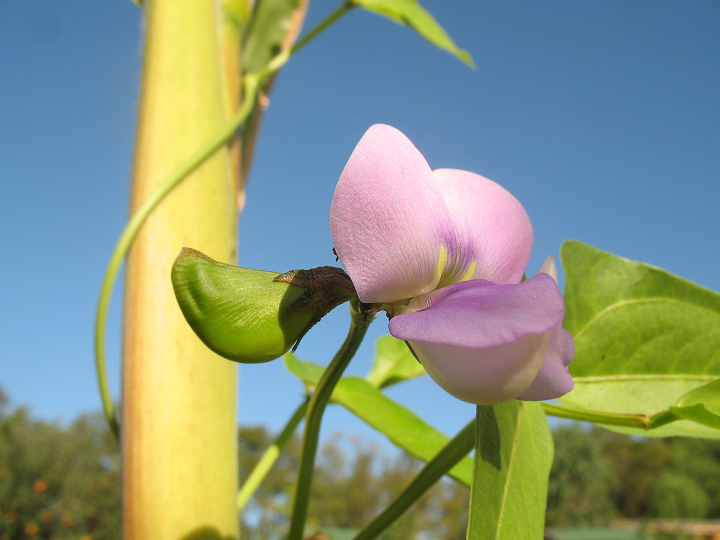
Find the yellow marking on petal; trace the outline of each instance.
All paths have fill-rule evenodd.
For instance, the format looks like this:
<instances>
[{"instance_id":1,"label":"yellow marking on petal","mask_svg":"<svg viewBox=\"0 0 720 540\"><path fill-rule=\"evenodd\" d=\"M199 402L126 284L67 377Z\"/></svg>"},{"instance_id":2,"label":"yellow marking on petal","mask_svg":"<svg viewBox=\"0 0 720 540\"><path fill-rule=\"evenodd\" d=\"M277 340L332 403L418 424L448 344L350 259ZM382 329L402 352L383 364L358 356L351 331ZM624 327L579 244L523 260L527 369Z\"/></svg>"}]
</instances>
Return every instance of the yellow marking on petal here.
<instances>
[{"instance_id":1,"label":"yellow marking on petal","mask_svg":"<svg viewBox=\"0 0 720 540\"><path fill-rule=\"evenodd\" d=\"M477 260L473 259L468 269L458 282L461 282L466 281L472 279L473 276L475 272L477 265Z\"/></svg>"},{"instance_id":2,"label":"yellow marking on petal","mask_svg":"<svg viewBox=\"0 0 720 540\"><path fill-rule=\"evenodd\" d=\"M477 261L473 259L470 264L468 270L467 269L461 277L457 277L457 273L460 263L460 259L459 257L455 259L455 264L452 270L443 277L437 287L438 289L452 284L458 283L472 279L477 266Z\"/></svg>"},{"instance_id":3,"label":"yellow marking on petal","mask_svg":"<svg viewBox=\"0 0 720 540\"><path fill-rule=\"evenodd\" d=\"M426 294L438 288L440 282L447 264L448 258L448 252L444 245L440 244L440 251L437 264L432 277L428 285L423 289L421 294Z\"/></svg>"},{"instance_id":4,"label":"yellow marking on petal","mask_svg":"<svg viewBox=\"0 0 720 540\"><path fill-rule=\"evenodd\" d=\"M456 256L455 263L452 269L448 272L443 274L441 278L436 287L438 289L445 287L454 283L453 277L457 270L459 264L459 260Z\"/></svg>"}]
</instances>

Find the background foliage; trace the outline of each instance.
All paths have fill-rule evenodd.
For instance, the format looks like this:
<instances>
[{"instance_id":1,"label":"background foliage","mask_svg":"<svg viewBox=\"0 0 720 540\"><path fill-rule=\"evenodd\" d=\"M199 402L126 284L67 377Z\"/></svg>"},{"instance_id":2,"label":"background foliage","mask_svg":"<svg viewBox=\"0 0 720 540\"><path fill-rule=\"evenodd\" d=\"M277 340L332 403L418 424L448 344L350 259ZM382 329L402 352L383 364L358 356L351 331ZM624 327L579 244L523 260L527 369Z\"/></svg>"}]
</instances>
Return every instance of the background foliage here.
<instances>
[{"instance_id":1,"label":"background foliage","mask_svg":"<svg viewBox=\"0 0 720 540\"><path fill-rule=\"evenodd\" d=\"M602 526L617 518L679 518L720 519L720 441L682 438L653 439L629 436L575 423L561 423L554 427L555 457L550 477L546 523L549 527ZM0 393L0 540L24 538L106 540L119 538L119 459L117 447L99 414L83 416L66 426L35 419L25 407L11 407L4 393ZM337 434L322 447L312 494L309 524L314 529L358 529L364 525L410 482L420 463L405 454L389 454L385 449ZM425 538L464 540L470 490L448 478L434 487L383 537L387 540ZM270 475L257 491L242 516L243 538L250 540L270 540L282 537L287 527L286 519L298 456L299 442L296 436L289 441ZM264 425L239 428L241 483L274 437Z\"/></svg>"}]
</instances>

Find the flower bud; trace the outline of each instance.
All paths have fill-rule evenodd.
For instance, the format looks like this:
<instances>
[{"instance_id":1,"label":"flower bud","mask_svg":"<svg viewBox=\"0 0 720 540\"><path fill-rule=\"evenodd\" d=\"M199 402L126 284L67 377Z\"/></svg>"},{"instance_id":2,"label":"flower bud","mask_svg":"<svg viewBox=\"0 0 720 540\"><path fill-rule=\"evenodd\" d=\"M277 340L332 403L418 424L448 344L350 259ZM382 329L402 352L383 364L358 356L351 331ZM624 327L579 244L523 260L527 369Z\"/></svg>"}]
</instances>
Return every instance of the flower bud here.
<instances>
[{"instance_id":1,"label":"flower bud","mask_svg":"<svg viewBox=\"0 0 720 540\"><path fill-rule=\"evenodd\" d=\"M218 262L193 249L183 248L172 268L171 278L178 303L188 323L201 340L213 351L227 359L243 363L263 363L279 357L300 341L304 334L330 310L354 295L354 290L346 274L340 268L331 272L321 269L297 270L284 274L242 268Z\"/></svg>"}]
</instances>

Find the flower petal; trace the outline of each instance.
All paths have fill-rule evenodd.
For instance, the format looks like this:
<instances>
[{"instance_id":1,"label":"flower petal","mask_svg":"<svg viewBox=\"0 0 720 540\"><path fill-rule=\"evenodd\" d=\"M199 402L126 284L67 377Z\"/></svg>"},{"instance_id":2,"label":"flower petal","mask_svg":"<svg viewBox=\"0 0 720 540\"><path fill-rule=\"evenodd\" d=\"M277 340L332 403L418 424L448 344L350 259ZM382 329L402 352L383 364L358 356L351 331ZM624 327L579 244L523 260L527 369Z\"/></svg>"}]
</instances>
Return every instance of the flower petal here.
<instances>
[{"instance_id":1,"label":"flower petal","mask_svg":"<svg viewBox=\"0 0 720 540\"><path fill-rule=\"evenodd\" d=\"M460 400L479 405L489 405L505 402L518 396L533 382L540 367L548 338L546 334L528 334L518 340L487 348L472 348L436 343L429 343L412 341L408 343L418 359L434 381L446 391Z\"/></svg>"},{"instance_id":2,"label":"flower petal","mask_svg":"<svg viewBox=\"0 0 720 540\"><path fill-rule=\"evenodd\" d=\"M546 274L539 274L521 284L499 285L483 280L472 280L451 285L428 294L422 310L393 317L389 324L391 334L402 340L454 345L473 348L494 346L515 341L529 334L542 334L551 330L561 323L565 310L563 299L557 286L552 277Z\"/></svg>"},{"instance_id":3,"label":"flower petal","mask_svg":"<svg viewBox=\"0 0 720 540\"><path fill-rule=\"evenodd\" d=\"M476 261L475 271L469 279L482 279L501 284L520 282L530 256L533 239L532 227L526 211L517 199L500 185L482 176L469 172L450 169L437 169L433 174L449 210L459 244L460 261L459 268L466 267L468 258Z\"/></svg>"},{"instance_id":4,"label":"flower petal","mask_svg":"<svg viewBox=\"0 0 720 540\"><path fill-rule=\"evenodd\" d=\"M558 398L570 392L575 386L567 367L574 357L575 349L572 335L560 325L550 332L549 341L542 365L536 378L530 386L516 398L522 400L539 401Z\"/></svg>"},{"instance_id":5,"label":"flower petal","mask_svg":"<svg viewBox=\"0 0 720 540\"><path fill-rule=\"evenodd\" d=\"M429 166L423 156L403 134L391 126L375 125L369 129L358 144L343 171L336 188L331 207L330 220L331 233L337 254L356 287L360 300L367 303L396 301L427 293L435 289L449 261L455 261L456 242L449 213Z\"/></svg>"},{"instance_id":6,"label":"flower petal","mask_svg":"<svg viewBox=\"0 0 720 540\"><path fill-rule=\"evenodd\" d=\"M544 273L550 275L557 284L558 278L557 268L552 255L549 255L539 270L538 274Z\"/></svg>"},{"instance_id":7,"label":"flower petal","mask_svg":"<svg viewBox=\"0 0 720 540\"><path fill-rule=\"evenodd\" d=\"M540 274L520 284L510 285L499 285L483 280L473 280L451 285L427 295L427 307L419 311L393 317L389 325L391 335L406 341L434 381L456 398L475 404L495 404L514 398L523 393L534 381L541 366L552 329L560 325L564 314L564 303L556 284L550 275Z\"/></svg>"}]
</instances>

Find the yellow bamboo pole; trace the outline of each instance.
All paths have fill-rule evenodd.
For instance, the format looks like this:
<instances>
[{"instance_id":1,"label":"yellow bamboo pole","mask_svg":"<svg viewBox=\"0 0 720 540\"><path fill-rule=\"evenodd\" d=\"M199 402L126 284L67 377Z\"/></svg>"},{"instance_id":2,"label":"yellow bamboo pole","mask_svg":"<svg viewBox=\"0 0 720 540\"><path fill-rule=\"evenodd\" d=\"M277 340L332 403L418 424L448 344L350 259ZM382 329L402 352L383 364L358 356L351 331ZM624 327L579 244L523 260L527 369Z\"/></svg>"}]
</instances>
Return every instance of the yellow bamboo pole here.
<instances>
[{"instance_id":1,"label":"yellow bamboo pole","mask_svg":"<svg viewBox=\"0 0 720 540\"><path fill-rule=\"evenodd\" d=\"M191 331L176 304L170 281L170 268L181 247L191 246L223 262L236 262L236 184L226 149L219 150L164 200L145 223L130 253L126 268L123 355L122 442L123 472L123 535L126 540L220 540L239 536L235 500L237 488L236 423L236 366L210 352ZM217 0L145 0L146 37L130 212L173 170L222 126L226 113L218 45L219 7Z\"/></svg>"}]
</instances>

